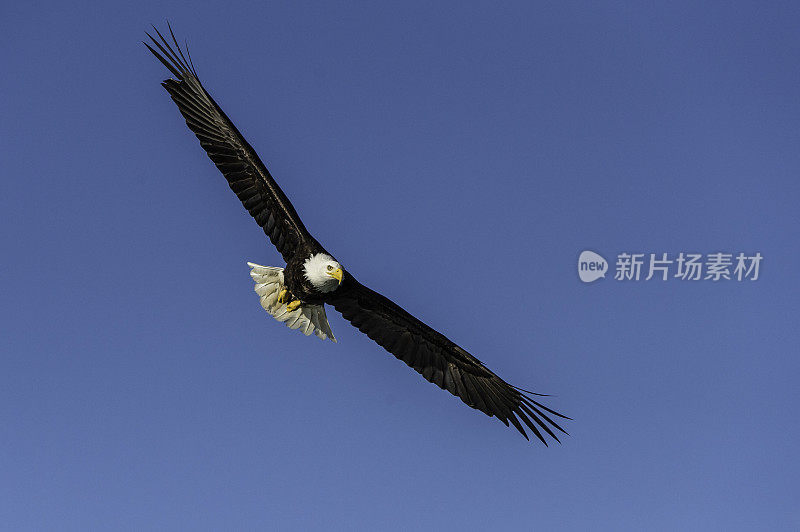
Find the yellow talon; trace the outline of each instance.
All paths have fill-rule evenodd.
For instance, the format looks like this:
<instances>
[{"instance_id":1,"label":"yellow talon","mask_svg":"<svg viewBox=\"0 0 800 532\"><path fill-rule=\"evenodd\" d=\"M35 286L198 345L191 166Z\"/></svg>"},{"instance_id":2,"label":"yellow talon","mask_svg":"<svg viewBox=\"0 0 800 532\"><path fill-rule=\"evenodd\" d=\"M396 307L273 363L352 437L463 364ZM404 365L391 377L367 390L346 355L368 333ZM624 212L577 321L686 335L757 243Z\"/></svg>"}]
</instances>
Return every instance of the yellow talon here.
<instances>
[{"instance_id":1,"label":"yellow talon","mask_svg":"<svg viewBox=\"0 0 800 532\"><path fill-rule=\"evenodd\" d=\"M279 292L278 298L278 302L282 304L283 303L287 302L289 300L289 296L290 294L288 289L284 289Z\"/></svg>"},{"instance_id":2,"label":"yellow talon","mask_svg":"<svg viewBox=\"0 0 800 532\"><path fill-rule=\"evenodd\" d=\"M299 300L294 300L287 304L287 312L291 312L297 309L301 305L301 301Z\"/></svg>"}]
</instances>

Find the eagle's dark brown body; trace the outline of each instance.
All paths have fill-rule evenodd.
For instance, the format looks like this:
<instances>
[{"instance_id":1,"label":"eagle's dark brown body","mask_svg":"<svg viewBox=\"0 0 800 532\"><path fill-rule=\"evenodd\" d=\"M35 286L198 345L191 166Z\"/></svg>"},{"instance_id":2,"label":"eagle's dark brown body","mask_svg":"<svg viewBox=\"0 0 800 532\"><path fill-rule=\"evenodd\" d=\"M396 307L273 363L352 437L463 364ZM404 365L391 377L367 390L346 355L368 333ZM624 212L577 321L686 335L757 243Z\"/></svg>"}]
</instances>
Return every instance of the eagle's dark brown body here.
<instances>
[{"instance_id":1,"label":"eagle's dark brown body","mask_svg":"<svg viewBox=\"0 0 800 532\"><path fill-rule=\"evenodd\" d=\"M343 279L342 285L335 292L321 293L309 282L304 273L304 264L312 255L320 253L330 255L322 246L315 242L309 244L304 243L300 245L297 253L288 261L284 273L284 277L286 285L294 297L305 303L314 304L322 304L331 302L331 298L334 293L341 294L350 286L350 283L345 284ZM345 272L344 279L350 276Z\"/></svg>"}]
</instances>

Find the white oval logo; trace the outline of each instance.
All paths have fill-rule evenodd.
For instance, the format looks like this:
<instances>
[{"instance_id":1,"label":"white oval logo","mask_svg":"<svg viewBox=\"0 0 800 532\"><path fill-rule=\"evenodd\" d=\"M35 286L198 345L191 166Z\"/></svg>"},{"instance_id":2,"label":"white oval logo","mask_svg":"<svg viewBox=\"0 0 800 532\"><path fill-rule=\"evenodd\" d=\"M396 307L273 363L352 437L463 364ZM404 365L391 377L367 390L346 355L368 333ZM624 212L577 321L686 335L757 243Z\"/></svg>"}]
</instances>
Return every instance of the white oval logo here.
<instances>
[{"instance_id":1,"label":"white oval logo","mask_svg":"<svg viewBox=\"0 0 800 532\"><path fill-rule=\"evenodd\" d=\"M586 283L590 283L606 275L608 267L607 261L600 255L592 251L586 250L580 253L578 261L578 274L581 280Z\"/></svg>"}]
</instances>

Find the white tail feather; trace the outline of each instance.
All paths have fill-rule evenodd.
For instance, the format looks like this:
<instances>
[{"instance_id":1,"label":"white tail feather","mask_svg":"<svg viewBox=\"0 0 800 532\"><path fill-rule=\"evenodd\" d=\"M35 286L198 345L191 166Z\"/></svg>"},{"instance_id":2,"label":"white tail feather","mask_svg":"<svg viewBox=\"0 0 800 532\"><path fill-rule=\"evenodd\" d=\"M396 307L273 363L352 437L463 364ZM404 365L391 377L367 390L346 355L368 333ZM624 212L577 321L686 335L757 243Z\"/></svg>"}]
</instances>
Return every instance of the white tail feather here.
<instances>
[{"instance_id":1,"label":"white tail feather","mask_svg":"<svg viewBox=\"0 0 800 532\"><path fill-rule=\"evenodd\" d=\"M284 281L283 268L263 266L248 262L251 269L250 274L255 283L254 291L259 295L262 307L278 321L282 322L290 328L299 330L307 336L314 334L322 340L328 339L337 342L330 328L323 305L312 305L304 304L289 313L286 303L278 303L278 296L285 286Z\"/></svg>"}]
</instances>

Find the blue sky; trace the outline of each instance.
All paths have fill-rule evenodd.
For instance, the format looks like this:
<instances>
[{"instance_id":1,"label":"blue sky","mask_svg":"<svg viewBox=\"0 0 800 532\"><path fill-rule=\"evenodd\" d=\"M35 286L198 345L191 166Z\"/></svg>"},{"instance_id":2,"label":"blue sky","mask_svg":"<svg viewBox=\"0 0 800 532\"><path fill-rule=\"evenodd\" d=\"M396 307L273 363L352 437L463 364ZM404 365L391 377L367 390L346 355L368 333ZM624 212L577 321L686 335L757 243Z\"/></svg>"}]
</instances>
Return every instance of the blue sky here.
<instances>
[{"instance_id":1,"label":"blue sky","mask_svg":"<svg viewBox=\"0 0 800 532\"><path fill-rule=\"evenodd\" d=\"M0 98L2 292L0 350L0 521L6 529L295 529L787 530L800 528L798 445L800 439L797 334L800 173L800 11L794 2L613 3L403 3L197 2L65 3L44 1L3 6L0 36L5 55ZM331 311L337 345L305 337L274 322L258 305L245 261L281 266L280 257L241 206L187 128L159 83L168 74L140 43L149 24L167 19L189 44L202 81L269 166L313 234L356 276L450 337L515 385L554 395L547 404L573 417L562 445L530 443L420 378ZM579 281L575 261L588 248L613 261L619 253L762 253L758 281Z\"/></svg>"}]
</instances>

